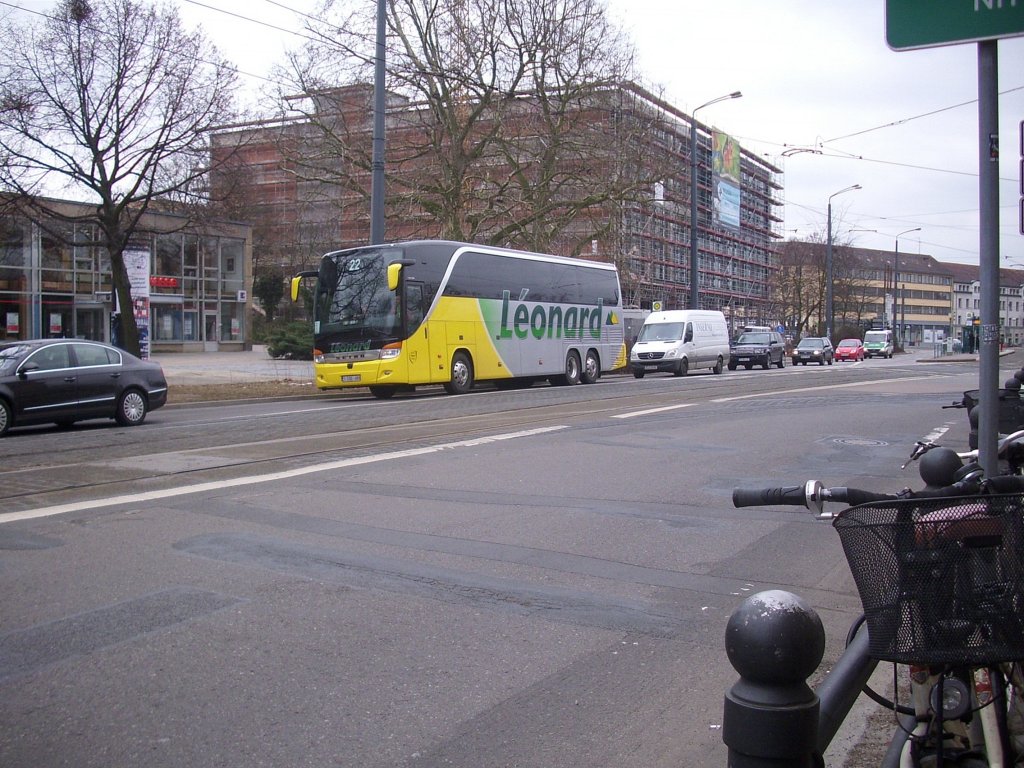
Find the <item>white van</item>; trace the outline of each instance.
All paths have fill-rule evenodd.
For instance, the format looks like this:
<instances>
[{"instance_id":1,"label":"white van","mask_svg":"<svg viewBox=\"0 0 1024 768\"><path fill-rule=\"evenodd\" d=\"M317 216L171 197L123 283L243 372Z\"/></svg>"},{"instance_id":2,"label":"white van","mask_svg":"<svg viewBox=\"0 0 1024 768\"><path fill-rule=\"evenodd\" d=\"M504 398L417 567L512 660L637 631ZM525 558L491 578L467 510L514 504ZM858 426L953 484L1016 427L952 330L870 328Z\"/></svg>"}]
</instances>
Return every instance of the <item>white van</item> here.
<instances>
[{"instance_id":1,"label":"white van","mask_svg":"<svg viewBox=\"0 0 1024 768\"><path fill-rule=\"evenodd\" d=\"M709 368L716 374L721 373L729 360L729 341L727 325L723 313L714 311L676 310L672 311L653 312L647 317L630 354L630 368L635 378L642 378L647 372L670 372L677 376L684 376L692 369Z\"/></svg>"},{"instance_id":2,"label":"white van","mask_svg":"<svg viewBox=\"0 0 1024 768\"><path fill-rule=\"evenodd\" d=\"M865 332L863 343L865 356L867 358L875 357L892 358L894 350L892 330L884 329L886 330L869 330Z\"/></svg>"}]
</instances>

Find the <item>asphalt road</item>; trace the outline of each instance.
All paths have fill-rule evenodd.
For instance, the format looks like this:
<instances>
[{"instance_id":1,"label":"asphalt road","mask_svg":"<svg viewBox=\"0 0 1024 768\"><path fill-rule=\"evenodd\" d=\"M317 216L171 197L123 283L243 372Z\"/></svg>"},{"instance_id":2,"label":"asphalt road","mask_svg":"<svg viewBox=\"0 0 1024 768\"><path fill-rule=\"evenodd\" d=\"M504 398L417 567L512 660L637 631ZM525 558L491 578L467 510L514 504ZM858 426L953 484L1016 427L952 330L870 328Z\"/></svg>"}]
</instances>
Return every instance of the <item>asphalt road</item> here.
<instances>
[{"instance_id":1,"label":"asphalt road","mask_svg":"<svg viewBox=\"0 0 1024 768\"><path fill-rule=\"evenodd\" d=\"M722 697L736 677L723 652L723 632L730 612L750 593L779 587L800 593L817 608L830 635L823 668L836 658L858 601L834 531L797 509L733 510L731 488L790 484L817 477L829 483L889 489L916 482L911 469L898 469L914 440L938 431L954 447L966 446L966 416L940 408L977 384L975 367L873 364L687 377L608 378L595 386L440 396L428 392L383 403L364 396L158 411L138 430L93 426L12 433L0 443L0 591L0 766L167 766L693 766L726 765L721 736ZM837 761L858 738L859 717L836 745Z\"/></svg>"}]
</instances>

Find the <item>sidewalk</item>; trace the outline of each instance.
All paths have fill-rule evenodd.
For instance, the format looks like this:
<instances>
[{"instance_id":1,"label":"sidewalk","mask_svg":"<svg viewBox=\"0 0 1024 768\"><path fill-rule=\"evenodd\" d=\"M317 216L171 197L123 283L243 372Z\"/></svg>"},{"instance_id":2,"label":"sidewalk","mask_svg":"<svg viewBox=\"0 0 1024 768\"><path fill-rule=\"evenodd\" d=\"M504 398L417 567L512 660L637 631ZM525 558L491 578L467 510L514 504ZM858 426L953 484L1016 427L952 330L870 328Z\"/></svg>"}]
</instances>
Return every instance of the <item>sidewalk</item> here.
<instances>
[{"instance_id":1,"label":"sidewalk","mask_svg":"<svg viewBox=\"0 0 1024 768\"><path fill-rule=\"evenodd\" d=\"M313 361L297 361L271 358L263 345L254 345L252 350L237 352L183 353L159 353L151 358L162 366L169 385L195 385L233 383L257 381L292 381L305 383L313 381Z\"/></svg>"}]
</instances>

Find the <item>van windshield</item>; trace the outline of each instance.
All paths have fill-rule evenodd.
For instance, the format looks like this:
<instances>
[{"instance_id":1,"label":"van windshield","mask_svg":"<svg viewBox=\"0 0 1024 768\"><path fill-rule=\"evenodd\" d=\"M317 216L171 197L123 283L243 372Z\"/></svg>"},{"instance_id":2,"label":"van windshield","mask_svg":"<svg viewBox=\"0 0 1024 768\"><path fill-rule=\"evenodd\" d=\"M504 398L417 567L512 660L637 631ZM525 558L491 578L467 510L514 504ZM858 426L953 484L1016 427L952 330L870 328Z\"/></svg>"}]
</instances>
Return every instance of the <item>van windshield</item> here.
<instances>
[{"instance_id":1,"label":"van windshield","mask_svg":"<svg viewBox=\"0 0 1024 768\"><path fill-rule=\"evenodd\" d=\"M885 331L867 331L865 334L865 343L879 342L884 343L888 341L889 336L889 332Z\"/></svg>"},{"instance_id":2,"label":"van windshield","mask_svg":"<svg viewBox=\"0 0 1024 768\"><path fill-rule=\"evenodd\" d=\"M638 337L638 341L676 341L682 339L685 327L685 322L669 322L667 323L652 323L644 325Z\"/></svg>"}]
</instances>

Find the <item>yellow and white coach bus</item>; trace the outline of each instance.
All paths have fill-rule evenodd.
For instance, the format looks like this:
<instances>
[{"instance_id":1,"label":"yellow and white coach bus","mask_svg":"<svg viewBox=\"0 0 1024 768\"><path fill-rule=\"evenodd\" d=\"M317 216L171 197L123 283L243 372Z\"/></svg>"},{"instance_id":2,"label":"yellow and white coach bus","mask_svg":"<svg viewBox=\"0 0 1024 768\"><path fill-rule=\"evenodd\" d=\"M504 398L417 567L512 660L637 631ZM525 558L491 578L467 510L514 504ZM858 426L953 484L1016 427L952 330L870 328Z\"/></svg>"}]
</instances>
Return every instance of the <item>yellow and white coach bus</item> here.
<instances>
[{"instance_id":1,"label":"yellow and white coach bus","mask_svg":"<svg viewBox=\"0 0 1024 768\"><path fill-rule=\"evenodd\" d=\"M421 385L441 383L450 394L468 393L476 381L492 380L500 386L526 385L543 378L554 384L595 383L603 371L626 366L618 273L611 264L446 241L414 241L361 247L328 253L321 259L319 270L300 273L291 280L291 296L296 301L302 279L317 278L313 305L315 382L320 390L367 386L378 399Z\"/></svg>"}]
</instances>

